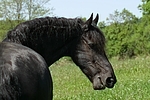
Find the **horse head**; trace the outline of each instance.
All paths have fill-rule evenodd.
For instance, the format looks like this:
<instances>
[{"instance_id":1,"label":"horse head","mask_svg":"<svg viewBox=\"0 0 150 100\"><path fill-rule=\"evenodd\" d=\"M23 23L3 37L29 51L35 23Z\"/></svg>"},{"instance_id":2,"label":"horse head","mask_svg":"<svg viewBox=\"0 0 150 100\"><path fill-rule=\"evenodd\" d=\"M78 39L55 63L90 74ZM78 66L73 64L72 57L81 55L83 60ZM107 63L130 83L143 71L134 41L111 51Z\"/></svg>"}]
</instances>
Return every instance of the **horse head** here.
<instances>
[{"instance_id":1,"label":"horse head","mask_svg":"<svg viewBox=\"0 0 150 100\"><path fill-rule=\"evenodd\" d=\"M93 13L90 18L85 22L81 24L82 29L83 33L80 37L76 46L75 47L74 52L72 58L75 63L79 66L82 71L88 78L92 83L95 90L98 90L105 89L105 87L112 88L116 82L116 77L113 70L112 66L109 61L105 53L105 38L103 34L97 26L97 23L99 18L98 13L95 19L93 21Z\"/></svg>"}]
</instances>

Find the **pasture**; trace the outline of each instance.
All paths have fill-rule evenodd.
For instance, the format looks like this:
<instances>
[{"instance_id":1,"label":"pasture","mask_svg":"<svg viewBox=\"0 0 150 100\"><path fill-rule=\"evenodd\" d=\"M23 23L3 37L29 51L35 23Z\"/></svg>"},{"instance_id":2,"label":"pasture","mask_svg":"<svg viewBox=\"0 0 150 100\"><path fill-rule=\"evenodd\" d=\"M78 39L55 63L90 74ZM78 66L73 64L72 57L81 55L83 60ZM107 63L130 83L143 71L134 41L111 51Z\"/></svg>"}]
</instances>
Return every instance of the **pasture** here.
<instances>
[{"instance_id":1,"label":"pasture","mask_svg":"<svg viewBox=\"0 0 150 100\"><path fill-rule=\"evenodd\" d=\"M134 59L117 60L117 58L113 58L109 60L113 66L117 78L117 82L114 88L110 89L106 88L106 89L101 91L97 91L93 90L92 85L88 79L86 77L75 64L70 62L71 61L65 60L68 58L63 58L58 61L55 63L50 67L53 79L54 89L54 100L150 100L150 56L144 56L140 57L137 57Z\"/></svg>"}]
</instances>

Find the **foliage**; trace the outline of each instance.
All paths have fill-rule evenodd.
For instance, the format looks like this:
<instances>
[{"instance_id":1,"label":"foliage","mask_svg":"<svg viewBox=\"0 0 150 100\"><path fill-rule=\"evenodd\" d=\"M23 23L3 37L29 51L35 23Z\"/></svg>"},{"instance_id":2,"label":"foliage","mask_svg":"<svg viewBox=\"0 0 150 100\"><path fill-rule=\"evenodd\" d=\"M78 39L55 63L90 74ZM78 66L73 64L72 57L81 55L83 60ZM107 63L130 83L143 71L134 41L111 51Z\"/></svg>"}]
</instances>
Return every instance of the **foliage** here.
<instances>
[{"instance_id":1,"label":"foliage","mask_svg":"<svg viewBox=\"0 0 150 100\"><path fill-rule=\"evenodd\" d=\"M0 18L3 20L7 20L11 25L12 29L15 25L15 24L17 21L18 25L23 20L30 20L34 18L42 16L51 14L51 12L53 9L52 7L51 9L46 7L46 5L48 6L50 0L0 0ZM15 23L13 23L15 19Z\"/></svg>"},{"instance_id":2,"label":"foliage","mask_svg":"<svg viewBox=\"0 0 150 100\"><path fill-rule=\"evenodd\" d=\"M150 0L141 0L142 2L143 3L139 5L138 8L142 11L143 15L149 15L150 13Z\"/></svg>"},{"instance_id":3,"label":"foliage","mask_svg":"<svg viewBox=\"0 0 150 100\"><path fill-rule=\"evenodd\" d=\"M115 56L119 56L119 58L129 57L129 58L133 57L137 55L145 54L149 54L150 52L150 16L148 15L143 16L142 18L138 18L130 12L128 10L124 9L123 8L122 12L115 11L114 14L110 14L109 18L107 18L107 22L101 22L100 21L99 26L103 31L105 35L107 42L107 48L106 48L108 56L111 57Z\"/></svg>"},{"instance_id":4,"label":"foliage","mask_svg":"<svg viewBox=\"0 0 150 100\"><path fill-rule=\"evenodd\" d=\"M54 100L149 100L150 98L150 94L149 96L150 90L150 78L149 80L150 74L150 66L149 68L150 62L150 57L148 56L140 56L142 57L137 57L134 59L130 59L118 60L118 58L112 58L110 61L112 64L116 74L117 78L117 82L114 88L110 89L100 90L102 91L97 91L93 90L91 82L88 79L76 65L70 62L65 58L61 59L56 63L51 66L50 69L53 78L54 88Z\"/></svg>"}]
</instances>

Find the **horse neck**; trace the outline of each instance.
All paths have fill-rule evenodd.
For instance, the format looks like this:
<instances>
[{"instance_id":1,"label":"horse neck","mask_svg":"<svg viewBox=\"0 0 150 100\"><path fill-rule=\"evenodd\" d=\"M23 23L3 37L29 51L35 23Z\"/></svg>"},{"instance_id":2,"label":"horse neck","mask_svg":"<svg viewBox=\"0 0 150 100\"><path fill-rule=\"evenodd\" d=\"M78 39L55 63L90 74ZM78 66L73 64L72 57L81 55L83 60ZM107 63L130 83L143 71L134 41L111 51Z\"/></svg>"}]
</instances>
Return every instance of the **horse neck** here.
<instances>
[{"instance_id":1,"label":"horse neck","mask_svg":"<svg viewBox=\"0 0 150 100\"><path fill-rule=\"evenodd\" d=\"M32 42L31 45L26 45L30 48L34 50L41 55L42 55L43 59L44 58L48 65L49 66L59 59L64 56L71 56L71 53L73 49L75 43L76 45L78 38L79 37L72 37L71 39L71 37L66 40L58 39L54 37L53 36L52 40L48 39L49 38L45 39L45 41L39 39L39 41L36 41L35 45L32 40Z\"/></svg>"},{"instance_id":2,"label":"horse neck","mask_svg":"<svg viewBox=\"0 0 150 100\"><path fill-rule=\"evenodd\" d=\"M14 30L10 31L7 37L8 39L3 40L5 41L9 41L19 43L28 47L34 50L38 53L43 56L43 57L46 61L48 65L49 66L59 59L60 58L64 56L70 56L70 52L72 51L73 43L74 45L77 41L77 40L81 34L82 31L80 25L76 23L78 22L75 20L69 20L63 21L63 18L61 19L54 18L54 20L45 19L44 20L46 20L45 23L54 23L53 25L51 24L46 24L38 26L40 22L41 25L42 23L43 19L34 20L30 22L30 26L26 23L24 23L16 27ZM63 23L65 23L65 25L58 25L57 26L58 22ZM34 23L36 20L36 24ZM33 26L32 24L33 22ZM35 27L36 26L38 27ZM14 34L16 35L13 35Z\"/></svg>"}]
</instances>

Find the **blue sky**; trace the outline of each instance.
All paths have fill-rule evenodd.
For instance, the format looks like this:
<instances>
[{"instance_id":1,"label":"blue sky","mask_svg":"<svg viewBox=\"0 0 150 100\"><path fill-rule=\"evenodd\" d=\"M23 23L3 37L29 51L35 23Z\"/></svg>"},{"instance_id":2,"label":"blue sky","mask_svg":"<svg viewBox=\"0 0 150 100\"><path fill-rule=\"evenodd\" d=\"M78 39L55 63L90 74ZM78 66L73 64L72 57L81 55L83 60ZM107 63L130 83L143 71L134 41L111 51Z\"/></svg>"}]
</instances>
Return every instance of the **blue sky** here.
<instances>
[{"instance_id":1,"label":"blue sky","mask_svg":"<svg viewBox=\"0 0 150 100\"><path fill-rule=\"evenodd\" d=\"M131 12L138 17L141 17L141 12L137 9L138 5L142 3L141 0L50 0L50 5L52 8L53 6L55 10L53 12L55 16L62 17L72 18L79 17L84 17L89 18L92 12L95 16L98 13L100 16L100 21L102 21L106 20L107 17L109 17L109 14L113 14L115 10L117 10L121 12L123 8L125 8Z\"/></svg>"}]
</instances>

